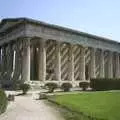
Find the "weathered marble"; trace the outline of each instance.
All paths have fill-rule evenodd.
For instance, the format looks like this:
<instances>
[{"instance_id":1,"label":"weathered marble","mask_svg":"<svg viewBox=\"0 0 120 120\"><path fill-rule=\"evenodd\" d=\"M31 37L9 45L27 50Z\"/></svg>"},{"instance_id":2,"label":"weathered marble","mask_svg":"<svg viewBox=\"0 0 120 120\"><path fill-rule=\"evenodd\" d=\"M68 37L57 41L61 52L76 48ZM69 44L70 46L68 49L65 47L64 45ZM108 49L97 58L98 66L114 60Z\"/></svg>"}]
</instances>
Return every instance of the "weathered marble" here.
<instances>
[{"instance_id":1,"label":"weathered marble","mask_svg":"<svg viewBox=\"0 0 120 120\"><path fill-rule=\"evenodd\" d=\"M37 81L37 83L42 85L50 81L58 83L59 85L65 82L69 82L76 86L81 81L90 80L90 78L98 78L96 77L105 78L103 77L112 78L114 77L119 78L120 76L120 43L109 39L85 33L67 28L38 21L30 19L24 18L17 18L15 19L3 19L0 23L0 78L2 81L6 80L20 80L29 83Z\"/></svg>"}]
</instances>

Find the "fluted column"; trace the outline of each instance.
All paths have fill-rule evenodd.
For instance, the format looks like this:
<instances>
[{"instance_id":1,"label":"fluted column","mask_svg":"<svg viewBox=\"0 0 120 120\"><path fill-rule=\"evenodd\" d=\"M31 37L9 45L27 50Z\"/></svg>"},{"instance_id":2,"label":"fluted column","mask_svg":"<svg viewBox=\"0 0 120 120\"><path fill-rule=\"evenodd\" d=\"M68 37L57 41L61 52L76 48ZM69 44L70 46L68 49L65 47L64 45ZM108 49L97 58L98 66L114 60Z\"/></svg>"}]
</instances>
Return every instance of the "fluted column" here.
<instances>
[{"instance_id":1,"label":"fluted column","mask_svg":"<svg viewBox=\"0 0 120 120\"><path fill-rule=\"evenodd\" d=\"M104 61L104 52L105 51L101 50L100 57L100 78L104 78L105 76Z\"/></svg>"},{"instance_id":2,"label":"fluted column","mask_svg":"<svg viewBox=\"0 0 120 120\"><path fill-rule=\"evenodd\" d=\"M2 65L2 48L0 46L0 79L1 79L2 67L1 69Z\"/></svg>"},{"instance_id":3,"label":"fluted column","mask_svg":"<svg viewBox=\"0 0 120 120\"><path fill-rule=\"evenodd\" d=\"M6 67L6 63L5 65L6 61L6 56L5 58L6 54L6 50L5 46L2 46L2 73L1 76L3 81L5 78L4 74L5 76Z\"/></svg>"},{"instance_id":4,"label":"fluted column","mask_svg":"<svg viewBox=\"0 0 120 120\"><path fill-rule=\"evenodd\" d=\"M13 79L16 80L17 79L18 69L18 58L17 54L18 56L17 47L17 41L16 41L13 46L14 54L14 59L13 63L14 61L13 65L14 63L13 70Z\"/></svg>"},{"instance_id":5,"label":"fluted column","mask_svg":"<svg viewBox=\"0 0 120 120\"><path fill-rule=\"evenodd\" d=\"M60 48L60 42L56 41L56 78L60 83L61 81L61 61Z\"/></svg>"},{"instance_id":6,"label":"fluted column","mask_svg":"<svg viewBox=\"0 0 120 120\"><path fill-rule=\"evenodd\" d=\"M0 83L2 79L2 47L0 47Z\"/></svg>"},{"instance_id":7,"label":"fluted column","mask_svg":"<svg viewBox=\"0 0 120 120\"><path fill-rule=\"evenodd\" d=\"M17 41L16 46L16 55L17 59L16 63L18 64L17 67L17 77L16 75L17 79L17 80L21 80L21 66L22 68L21 63L22 63L21 56L22 44L22 40L18 40L20 41Z\"/></svg>"},{"instance_id":8,"label":"fluted column","mask_svg":"<svg viewBox=\"0 0 120 120\"><path fill-rule=\"evenodd\" d=\"M95 71L96 73L95 68L96 70L95 65L95 48L91 48L91 55L90 68L90 78L96 78L96 74Z\"/></svg>"},{"instance_id":9,"label":"fluted column","mask_svg":"<svg viewBox=\"0 0 120 120\"><path fill-rule=\"evenodd\" d=\"M45 42L46 42L43 38L41 41L40 39L40 44L39 53L39 57L37 58L41 58L39 60L39 80L44 82L46 79L46 49Z\"/></svg>"},{"instance_id":10,"label":"fluted column","mask_svg":"<svg viewBox=\"0 0 120 120\"><path fill-rule=\"evenodd\" d=\"M12 70L13 68L12 77L12 79L15 72L15 61L16 51L14 49L13 47L13 65ZM14 45L13 44L13 46L14 46Z\"/></svg>"},{"instance_id":11,"label":"fluted column","mask_svg":"<svg viewBox=\"0 0 120 120\"><path fill-rule=\"evenodd\" d=\"M22 61L22 75L21 76L23 81L30 81L30 39L25 39L23 42L23 48Z\"/></svg>"},{"instance_id":12,"label":"fluted column","mask_svg":"<svg viewBox=\"0 0 120 120\"><path fill-rule=\"evenodd\" d=\"M80 64L80 74L81 78L80 76L81 80L86 80L85 73L85 48L83 47L82 46L81 51Z\"/></svg>"},{"instance_id":13,"label":"fluted column","mask_svg":"<svg viewBox=\"0 0 120 120\"><path fill-rule=\"evenodd\" d=\"M6 80L7 74L7 45L5 45L5 52L4 59L5 57L4 64L4 69L5 67L4 71L5 69L4 73L4 76Z\"/></svg>"},{"instance_id":14,"label":"fluted column","mask_svg":"<svg viewBox=\"0 0 120 120\"><path fill-rule=\"evenodd\" d=\"M113 78L113 54L110 50L109 52L108 59L109 57L108 64L108 78Z\"/></svg>"},{"instance_id":15,"label":"fluted column","mask_svg":"<svg viewBox=\"0 0 120 120\"><path fill-rule=\"evenodd\" d=\"M11 76L11 58L10 60L11 54L11 47L10 42L7 46L7 64L6 62L7 68L7 79L10 80Z\"/></svg>"},{"instance_id":16,"label":"fluted column","mask_svg":"<svg viewBox=\"0 0 120 120\"><path fill-rule=\"evenodd\" d=\"M73 49L73 45L70 45L69 54L69 80L72 80L74 83L74 58Z\"/></svg>"},{"instance_id":17,"label":"fluted column","mask_svg":"<svg viewBox=\"0 0 120 120\"><path fill-rule=\"evenodd\" d=\"M119 59L119 55L120 54L116 53L116 62L115 60L116 64L116 72L115 77L118 78L120 77L120 64Z\"/></svg>"},{"instance_id":18,"label":"fluted column","mask_svg":"<svg viewBox=\"0 0 120 120\"><path fill-rule=\"evenodd\" d=\"M15 64L14 60L15 56L13 47L13 43L11 43L10 46L10 78L12 81L14 71L15 69L14 70L15 66L14 68Z\"/></svg>"}]
</instances>

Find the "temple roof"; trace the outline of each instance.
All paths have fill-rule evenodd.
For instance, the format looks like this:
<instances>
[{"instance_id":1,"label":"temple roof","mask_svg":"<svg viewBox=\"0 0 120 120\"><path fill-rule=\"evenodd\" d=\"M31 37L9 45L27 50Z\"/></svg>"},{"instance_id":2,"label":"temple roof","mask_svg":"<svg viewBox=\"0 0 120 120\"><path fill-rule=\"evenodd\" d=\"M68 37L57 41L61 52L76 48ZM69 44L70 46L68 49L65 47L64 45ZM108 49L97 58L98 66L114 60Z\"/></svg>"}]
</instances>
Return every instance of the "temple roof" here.
<instances>
[{"instance_id":1,"label":"temple roof","mask_svg":"<svg viewBox=\"0 0 120 120\"><path fill-rule=\"evenodd\" d=\"M91 38L98 39L104 41L108 41L113 43L120 44L120 42L117 42L117 41L102 37L87 33L76 30L69 28L64 27L57 25L51 24L44 22L36 20L29 18L8 18L1 20L0 25L0 34L4 33L6 31L11 29L12 28L16 27L18 25L23 23L26 24L28 23L33 24L45 26L55 29L56 29L68 32L70 33L79 35L84 36Z\"/></svg>"}]
</instances>

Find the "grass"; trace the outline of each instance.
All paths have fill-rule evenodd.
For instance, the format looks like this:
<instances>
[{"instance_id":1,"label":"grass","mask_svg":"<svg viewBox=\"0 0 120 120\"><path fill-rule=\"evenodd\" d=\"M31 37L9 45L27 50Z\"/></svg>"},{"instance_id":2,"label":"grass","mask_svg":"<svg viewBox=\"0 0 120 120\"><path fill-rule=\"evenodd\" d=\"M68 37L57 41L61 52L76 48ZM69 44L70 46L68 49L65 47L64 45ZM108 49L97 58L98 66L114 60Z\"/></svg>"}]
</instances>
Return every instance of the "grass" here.
<instances>
[{"instance_id":1,"label":"grass","mask_svg":"<svg viewBox=\"0 0 120 120\"><path fill-rule=\"evenodd\" d=\"M77 113L81 113L86 116L91 116L89 117L97 118L99 120L120 120L120 91L116 91L112 92L86 92L75 94L68 94L55 96L54 95L53 100L60 105L65 107ZM79 120L78 115L76 119L76 115L75 114L75 119L71 119L74 120ZM85 120L87 119L82 119Z\"/></svg>"}]
</instances>

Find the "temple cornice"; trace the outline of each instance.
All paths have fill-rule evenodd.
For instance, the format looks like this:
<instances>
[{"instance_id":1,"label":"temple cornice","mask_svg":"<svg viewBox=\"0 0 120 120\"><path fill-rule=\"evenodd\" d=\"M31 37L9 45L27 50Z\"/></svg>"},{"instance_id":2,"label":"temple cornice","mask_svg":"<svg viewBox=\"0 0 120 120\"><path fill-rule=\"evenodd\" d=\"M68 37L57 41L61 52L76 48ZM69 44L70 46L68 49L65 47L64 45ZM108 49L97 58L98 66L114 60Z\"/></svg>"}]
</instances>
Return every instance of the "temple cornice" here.
<instances>
[{"instance_id":1,"label":"temple cornice","mask_svg":"<svg viewBox=\"0 0 120 120\"><path fill-rule=\"evenodd\" d=\"M52 39L57 40L63 42L63 41L66 42L74 44L79 44L85 46L91 47L98 48L106 50L108 50L116 52L120 52L120 43L109 39L97 36L82 32L75 30L74 30L67 28L56 25L46 23L31 19L25 18L17 18L15 19L3 19L0 24L0 45L1 45L14 39L16 39L22 37L38 37L48 39Z\"/></svg>"}]
</instances>

